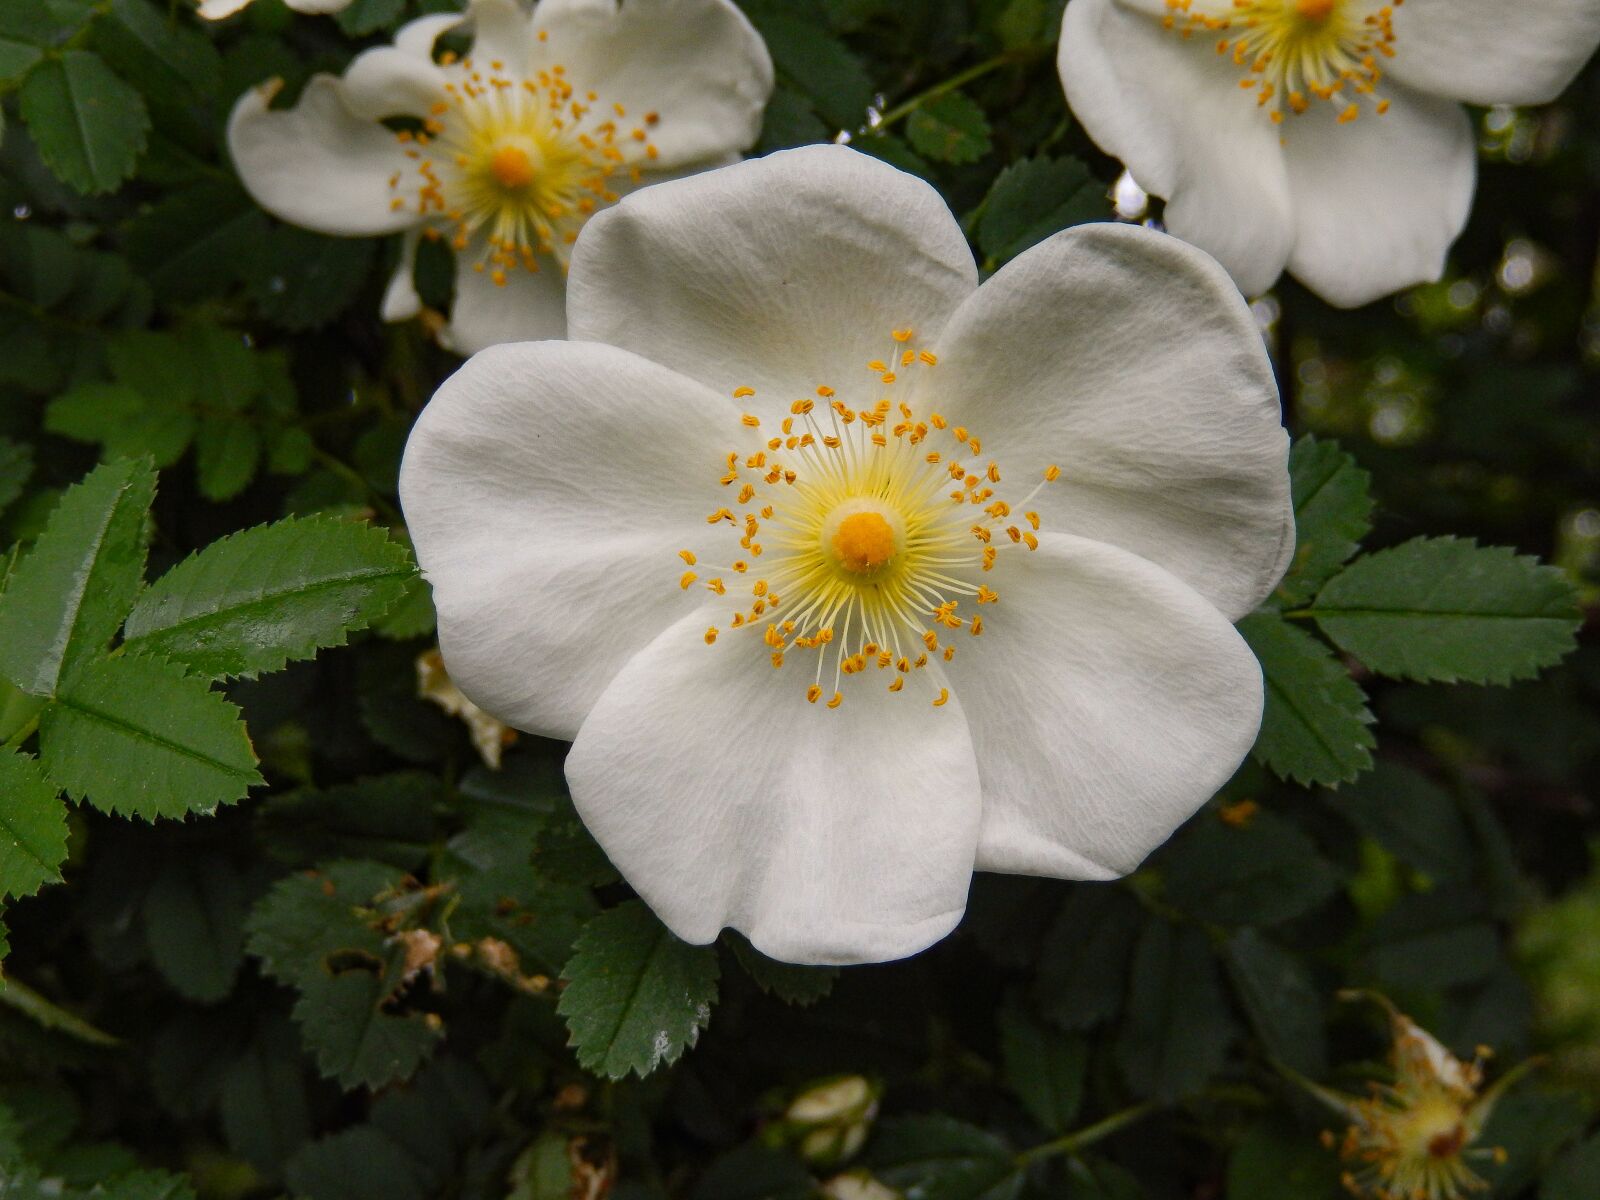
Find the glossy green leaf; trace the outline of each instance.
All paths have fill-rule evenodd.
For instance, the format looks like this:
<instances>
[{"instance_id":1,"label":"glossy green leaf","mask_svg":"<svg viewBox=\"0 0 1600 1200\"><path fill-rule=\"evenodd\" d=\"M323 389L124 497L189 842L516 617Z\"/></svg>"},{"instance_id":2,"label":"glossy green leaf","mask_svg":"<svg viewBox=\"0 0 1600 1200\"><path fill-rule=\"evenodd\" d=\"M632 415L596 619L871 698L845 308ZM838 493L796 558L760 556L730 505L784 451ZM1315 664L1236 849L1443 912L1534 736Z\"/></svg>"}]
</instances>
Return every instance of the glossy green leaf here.
<instances>
[{"instance_id":1,"label":"glossy green leaf","mask_svg":"<svg viewBox=\"0 0 1600 1200\"><path fill-rule=\"evenodd\" d=\"M925 1200L1011 1200L1019 1194L1024 1177L1008 1147L996 1135L948 1116L927 1114L885 1121L872 1141L864 1159L882 1182Z\"/></svg>"},{"instance_id":2,"label":"glossy green leaf","mask_svg":"<svg viewBox=\"0 0 1600 1200\"><path fill-rule=\"evenodd\" d=\"M1580 619L1575 590L1563 573L1504 547L1480 547L1469 539L1450 538L1420 539L1358 559L1323 587L1310 610L1325 634L1375 672L1396 678L1446 682L1505 683L1528 677L1562 659L1573 648Z\"/></svg>"},{"instance_id":3,"label":"glossy green leaf","mask_svg":"<svg viewBox=\"0 0 1600 1200\"><path fill-rule=\"evenodd\" d=\"M101 651L121 624L141 584L145 559L146 517L155 492L155 475L147 462L121 460L98 467L62 497L33 549L20 561L0 602L0 673L30 695L55 695L64 672L79 660Z\"/></svg>"},{"instance_id":4,"label":"glossy green leaf","mask_svg":"<svg viewBox=\"0 0 1600 1200\"><path fill-rule=\"evenodd\" d=\"M364 628L405 592L415 574L406 551L378 528L327 517L292 518L220 538L170 571L147 588L128 619L124 641L131 652L160 655L208 677L252 676L281 668L288 660L312 657L319 648L344 644L349 632Z\"/></svg>"},{"instance_id":5,"label":"glossy green leaf","mask_svg":"<svg viewBox=\"0 0 1600 1200\"><path fill-rule=\"evenodd\" d=\"M54 705L43 713L40 732L40 757L49 775L76 799L86 800L104 812L147 819L209 812L243 798L249 788L262 782L240 712L203 682L160 660L132 655L86 661L63 680Z\"/></svg>"},{"instance_id":6,"label":"glossy green leaf","mask_svg":"<svg viewBox=\"0 0 1600 1200\"><path fill-rule=\"evenodd\" d=\"M1024 158L1005 167L997 176L987 196L977 230L980 247L999 266L1058 231L1080 223L1106 217L1111 209L1104 184L1092 175L1085 164L1075 158Z\"/></svg>"},{"instance_id":7,"label":"glossy green leaf","mask_svg":"<svg viewBox=\"0 0 1600 1200\"><path fill-rule=\"evenodd\" d=\"M1336 655L1314 635L1293 625L1271 610L1262 609L1239 621L1238 628L1261 663L1266 688L1262 726L1253 751L1255 758L1281 777L1308 786L1348 783L1371 766L1376 739L1370 727L1374 720L1362 690Z\"/></svg>"},{"instance_id":8,"label":"glossy green leaf","mask_svg":"<svg viewBox=\"0 0 1600 1200\"><path fill-rule=\"evenodd\" d=\"M595 918L584 929L562 974L568 981L557 1010L566 1019L579 1063L604 1078L620 1079L632 1072L642 1077L674 1061L695 1044L717 998L718 962L715 947L692 946L676 938L641 901L629 901Z\"/></svg>"}]
</instances>

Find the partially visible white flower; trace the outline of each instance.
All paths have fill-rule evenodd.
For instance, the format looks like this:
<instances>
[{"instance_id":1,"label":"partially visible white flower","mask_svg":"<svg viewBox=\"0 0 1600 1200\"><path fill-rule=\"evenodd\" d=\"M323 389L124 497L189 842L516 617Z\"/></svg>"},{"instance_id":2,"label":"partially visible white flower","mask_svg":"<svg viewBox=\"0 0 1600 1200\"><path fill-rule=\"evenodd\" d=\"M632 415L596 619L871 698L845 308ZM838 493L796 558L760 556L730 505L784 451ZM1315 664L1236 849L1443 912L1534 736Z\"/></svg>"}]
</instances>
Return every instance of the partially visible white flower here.
<instances>
[{"instance_id":1,"label":"partially visible white flower","mask_svg":"<svg viewBox=\"0 0 1600 1200\"><path fill-rule=\"evenodd\" d=\"M901 1193L877 1180L866 1169L858 1169L832 1177L821 1185L821 1194L831 1200L903 1200Z\"/></svg>"},{"instance_id":2,"label":"partially visible white flower","mask_svg":"<svg viewBox=\"0 0 1600 1200\"><path fill-rule=\"evenodd\" d=\"M459 718L467 725L474 747L486 766L496 770L500 767L503 749L516 741L517 733L505 724L470 701L451 680L439 651L435 649L420 654L416 663L419 696L432 702L449 714Z\"/></svg>"},{"instance_id":3,"label":"partially visible white flower","mask_svg":"<svg viewBox=\"0 0 1600 1200\"><path fill-rule=\"evenodd\" d=\"M212 20L220 20L233 15L247 8L253 0L201 0L198 10L199 16ZM343 11L353 0L285 0L286 5L294 11L311 14L328 14Z\"/></svg>"},{"instance_id":4,"label":"partially visible white flower","mask_svg":"<svg viewBox=\"0 0 1600 1200\"><path fill-rule=\"evenodd\" d=\"M403 460L400 492L420 563L434 588L443 656L457 684L478 704L521 729L574 741L565 769L577 810L619 870L679 937L704 944L732 925L769 956L795 962L876 962L921 951L959 922L973 869L1104 880L1132 870L1231 775L1256 738L1263 703L1260 667L1231 624L1272 592L1294 551L1284 432L1271 368L1247 306L1214 261L1175 238L1119 224L1079 226L1030 249L982 285L961 228L930 185L852 149L824 145L789 151L639 192L591 223L574 253L569 303L573 341L500 346L477 356L445 383L418 419Z\"/></svg>"},{"instance_id":5,"label":"partially visible white flower","mask_svg":"<svg viewBox=\"0 0 1600 1200\"><path fill-rule=\"evenodd\" d=\"M1248 296L1266 291L1285 269L1335 305L1354 306L1441 275L1448 249L1466 224L1475 185L1475 138L1462 104L1539 104L1556 98L1600 43L1600 0L1071 0L1060 33L1059 68L1069 103L1095 142L1122 161L1148 190L1167 199L1166 228L1219 258Z\"/></svg>"},{"instance_id":6,"label":"partially visible white flower","mask_svg":"<svg viewBox=\"0 0 1600 1200\"><path fill-rule=\"evenodd\" d=\"M513 0L471 0L466 13L422 17L399 30L394 44L359 54L342 77L315 75L291 110L269 108L282 81L268 81L241 96L229 123L229 148L244 185L264 208L286 221L327 234L357 236L405 232L404 254L382 304L385 320L409 319L422 309L411 275L419 236L445 240L456 253L456 281L451 323L440 335L444 344L465 354L499 342L565 336L565 278L572 245L588 218L642 184L734 161L756 139L774 75L764 42L730 0L580 0L542 0L528 14ZM465 23L473 32L472 49L461 58L434 52L437 39Z\"/></svg>"}]
</instances>

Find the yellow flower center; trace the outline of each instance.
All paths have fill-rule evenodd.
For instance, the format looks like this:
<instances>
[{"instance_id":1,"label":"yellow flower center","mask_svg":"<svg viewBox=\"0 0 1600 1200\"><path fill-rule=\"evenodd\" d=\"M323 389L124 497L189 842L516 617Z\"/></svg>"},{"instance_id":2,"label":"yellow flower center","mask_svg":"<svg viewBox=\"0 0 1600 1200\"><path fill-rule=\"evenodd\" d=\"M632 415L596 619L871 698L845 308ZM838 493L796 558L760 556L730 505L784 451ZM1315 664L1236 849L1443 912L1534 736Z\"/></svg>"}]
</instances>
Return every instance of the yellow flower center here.
<instances>
[{"instance_id":1,"label":"yellow flower center","mask_svg":"<svg viewBox=\"0 0 1600 1200\"><path fill-rule=\"evenodd\" d=\"M1239 86L1252 93L1274 123L1282 123L1285 111L1304 114L1318 99L1336 105L1340 124L1357 120L1366 101L1378 115L1388 111L1389 101L1375 94L1384 74L1379 60L1394 56L1393 10L1405 0L1165 0L1167 11L1163 24L1187 39L1199 34L1216 36L1215 53L1230 58L1244 73Z\"/></svg>"},{"instance_id":2,"label":"yellow flower center","mask_svg":"<svg viewBox=\"0 0 1600 1200\"><path fill-rule=\"evenodd\" d=\"M428 220L424 233L447 238L459 254L481 239L481 258L473 266L503 286L510 270L540 271L542 258L553 259L563 271L581 226L597 210L620 199L616 186L624 177L638 183L641 169L659 154L649 137L661 118L653 111L633 120L624 105L606 102L594 91L579 93L562 65L553 65L525 77L511 75L500 61L483 64L445 54L439 65L446 76L445 97L433 105L421 128L396 132L413 166L390 177L393 209L413 211Z\"/></svg>"},{"instance_id":3,"label":"yellow flower center","mask_svg":"<svg viewBox=\"0 0 1600 1200\"><path fill-rule=\"evenodd\" d=\"M860 410L848 406L829 385L791 403L776 435L727 453L720 484L733 493L731 501L708 515L707 522L739 533L737 554L727 566L702 566L693 550L678 552L687 569L677 579L683 591L699 584L718 596L743 596L728 622L729 631L758 629L772 666L780 669L796 650L816 655L806 695L814 704L829 693L828 708L841 706L841 677L883 672L889 692L901 692L937 655L950 662L956 652L952 634L982 635L983 619L977 608L1001 599L981 579L1004 549L1037 549L1040 516L1025 507L1043 484L1060 476L1055 465L1016 506L996 495L1003 476L998 462L982 459L982 442L969 428L951 425L936 411L920 417L911 397L894 392L904 373L929 371L937 356L911 346L912 330L894 330L890 355L865 364L876 380L868 387L874 399ZM755 438L763 423L755 414L744 414L741 425ZM929 685L935 707L948 702L948 691ZM711 645L723 631L712 625L703 639ZM740 387L734 398L751 397L753 388ZM975 607L968 617L959 612L966 601Z\"/></svg>"},{"instance_id":4,"label":"yellow flower center","mask_svg":"<svg viewBox=\"0 0 1600 1200\"><path fill-rule=\"evenodd\" d=\"M902 547L895 526L901 523L899 514L870 498L860 496L837 509L824 521L823 542L831 549L836 565L849 576L872 576L878 574L891 563L895 555Z\"/></svg>"}]
</instances>

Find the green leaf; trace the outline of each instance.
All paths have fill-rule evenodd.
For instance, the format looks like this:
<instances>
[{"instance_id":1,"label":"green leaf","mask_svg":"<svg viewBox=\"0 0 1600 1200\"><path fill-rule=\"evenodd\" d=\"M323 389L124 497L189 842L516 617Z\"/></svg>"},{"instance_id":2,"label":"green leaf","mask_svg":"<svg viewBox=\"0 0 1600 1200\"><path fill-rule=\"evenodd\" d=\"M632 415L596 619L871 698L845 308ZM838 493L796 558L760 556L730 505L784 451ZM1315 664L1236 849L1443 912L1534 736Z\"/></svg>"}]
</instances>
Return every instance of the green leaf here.
<instances>
[{"instance_id":1,"label":"green leaf","mask_svg":"<svg viewBox=\"0 0 1600 1200\"><path fill-rule=\"evenodd\" d=\"M40 734L41 759L49 775L74 797L109 813L145 818L181 817L191 812L209 815L216 807L243 799L249 787L262 783L239 710L201 682L158 659L124 656L87 661L63 680L54 705L43 713Z\"/></svg>"},{"instance_id":2,"label":"green leaf","mask_svg":"<svg viewBox=\"0 0 1600 1200\"><path fill-rule=\"evenodd\" d=\"M906 134L912 145L919 153L936 160L956 164L974 162L991 150L990 127L981 107L962 93L953 90L923 104L910 115L907 121Z\"/></svg>"},{"instance_id":3,"label":"green leaf","mask_svg":"<svg viewBox=\"0 0 1600 1200\"><path fill-rule=\"evenodd\" d=\"M247 906L243 880L233 865L213 857L195 858L168 865L144 897L143 913L146 938L154 965L179 993L197 1002L208 1003L223 999L231 990L243 953L243 927Z\"/></svg>"},{"instance_id":4,"label":"green leaf","mask_svg":"<svg viewBox=\"0 0 1600 1200\"><path fill-rule=\"evenodd\" d=\"M144 571L146 514L153 500L156 480L148 462L123 460L98 467L64 494L34 547L19 564L0 602L0 673L32 695L54 695L64 672L82 657L100 651L116 631L136 596Z\"/></svg>"},{"instance_id":5,"label":"green leaf","mask_svg":"<svg viewBox=\"0 0 1600 1200\"><path fill-rule=\"evenodd\" d=\"M1417 772L1398 764L1380 762L1374 772L1354 787L1328 798L1330 806L1344 814L1364 833L1381 843L1392 854L1438 881L1463 879L1471 874L1476 860L1475 847L1459 806L1449 793Z\"/></svg>"},{"instance_id":6,"label":"green leaf","mask_svg":"<svg viewBox=\"0 0 1600 1200\"><path fill-rule=\"evenodd\" d=\"M1066 1133L1076 1120L1081 1105L1088 1062L1088 1043L1084 1037L1043 1027L1021 1004L1013 1002L1002 1008L999 1015L1000 1042L1005 1082L1040 1126L1052 1133Z\"/></svg>"},{"instance_id":7,"label":"green leaf","mask_svg":"<svg viewBox=\"0 0 1600 1200\"><path fill-rule=\"evenodd\" d=\"M257 905L246 922L248 952L262 960L263 971L301 991L292 1014L321 1072L348 1088L381 1086L412 1074L434 1048L440 1033L420 1014L394 1010L391 1001L405 979L405 950L375 926L384 919L377 909L381 902L406 898L401 871L370 862L341 862L279 881Z\"/></svg>"},{"instance_id":8,"label":"green leaf","mask_svg":"<svg viewBox=\"0 0 1600 1200\"><path fill-rule=\"evenodd\" d=\"M221 58L206 35L178 20L176 12L161 10L147 0L112 0L109 10L94 25L94 46L113 67L154 99L180 95L206 97L218 91L221 84Z\"/></svg>"},{"instance_id":9,"label":"green leaf","mask_svg":"<svg viewBox=\"0 0 1600 1200\"><path fill-rule=\"evenodd\" d=\"M758 149L761 153L829 140L830 130L814 112L812 103L789 86L779 84L772 93L765 111Z\"/></svg>"},{"instance_id":10,"label":"green leaf","mask_svg":"<svg viewBox=\"0 0 1600 1200\"><path fill-rule=\"evenodd\" d=\"M1166 1101L1174 1101L1199 1089L1222 1065L1235 1032L1208 939L1201 929L1157 920L1147 925L1135 953L1127 1016L1115 1044L1116 1058L1131 1087L1139 1094Z\"/></svg>"},{"instance_id":11,"label":"green leaf","mask_svg":"<svg viewBox=\"0 0 1600 1200\"><path fill-rule=\"evenodd\" d=\"M790 1004L804 1007L816 1003L830 993L839 975L839 968L796 965L774 960L760 953L740 934L729 930L725 937L737 960L761 990Z\"/></svg>"},{"instance_id":12,"label":"green leaf","mask_svg":"<svg viewBox=\"0 0 1600 1200\"><path fill-rule=\"evenodd\" d=\"M1304 604L1356 551L1371 528L1374 503L1369 493L1370 475L1334 442L1322 442L1309 434L1296 440L1290 454L1291 487L1296 520L1296 552L1288 575L1278 590L1278 596L1288 605Z\"/></svg>"},{"instance_id":13,"label":"green leaf","mask_svg":"<svg viewBox=\"0 0 1600 1200\"><path fill-rule=\"evenodd\" d=\"M1309 1077L1321 1077L1327 1066L1324 1002L1317 994L1305 963L1253 929L1243 929L1234 934L1223 946L1223 958L1236 993L1262 1046L1271 1057Z\"/></svg>"},{"instance_id":14,"label":"green leaf","mask_svg":"<svg viewBox=\"0 0 1600 1200\"><path fill-rule=\"evenodd\" d=\"M737 1148L712 1162L689 1192L689 1200L810 1200L817 1195L816 1183L808 1171L790 1154L758 1144L748 1144ZM562 1144L560 1162L565 1174L563 1195L571 1191L571 1167ZM531 1200L542 1200L548 1193L534 1191ZM512 1200L524 1200L520 1194Z\"/></svg>"},{"instance_id":15,"label":"green leaf","mask_svg":"<svg viewBox=\"0 0 1600 1200\"><path fill-rule=\"evenodd\" d=\"M301 331L318 328L332 321L354 301L372 268L376 254L376 244L370 239L330 237L282 224L256 239L240 263L250 297L263 317L286 330Z\"/></svg>"},{"instance_id":16,"label":"green leaf","mask_svg":"<svg viewBox=\"0 0 1600 1200\"><path fill-rule=\"evenodd\" d=\"M1539 1200L1591 1200L1596 1179L1600 1181L1600 1133L1561 1154L1545 1173L1539 1192Z\"/></svg>"},{"instance_id":17,"label":"green leaf","mask_svg":"<svg viewBox=\"0 0 1600 1200\"><path fill-rule=\"evenodd\" d=\"M261 1169L275 1171L310 1135L311 1121L297 1041L288 1020L275 1020L260 1027L249 1047L225 1066L218 1083L217 1105L228 1146Z\"/></svg>"},{"instance_id":18,"label":"green leaf","mask_svg":"<svg viewBox=\"0 0 1600 1200\"><path fill-rule=\"evenodd\" d=\"M157 468L169 467L180 459L193 439L197 425L194 414L165 394L156 400L125 384L93 381L78 385L50 402L45 411L45 428L52 433L79 441L102 444L105 459L149 456Z\"/></svg>"},{"instance_id":19,"label":"green leaf","mask_svg":"<svg viewBox=\"0 0 1600 1200\"><path fill-rule=\"evenodd\" d=\"M322 516L288 519L220 538L166 573L144 592L128 619L124 641L131 652L160 655L208 677L251 676L280 669L290 660L312 657L320 647L344 645L348 632L362 629L403 595L415 573L406 551L378 528Z\"/></svg>"},{"instance_id":20,"label":"green leaf","mask_svg":"<svg viewBox=\"0 0 1600 1200\"><path fill-rule=\"evenodd\" d=\"M434 809L444 798L446 787L438 778L418 772L397 772L323 790L301 789L270 796L259 811L260 828L270 854L292 864L337 859L367 859L415 870L426 860L435 835ZM527 858L528 845L519 847L522 858ZM503 848L505 837L496 841Z\"/></svg>"},{"instance_id":21,"label":"green leaf","mask_svg":"<svg viewBox=\"0 0 1600 1200\"><path fill-rule=\"evenodd\" d=\"M884 1121L870 1145L864 1159L881 1181L921 1200L1009 1200L1019 1194L1024 1178L1009 1148L993 1134L945 1115L927 1115Z\"/></svg>"},{"instance_id":22,"label":"green leaf","mask_svg":"<svg viewBox=\"0 0 1600 1200\"><path fill-rule=\"evenodd\" d=\"M196 441L198 483L203 496L213 502L221 502L234 498L252 481L259 466L262 448L260 435L255 425L248 420L238 417L224 416L207 419L201 423Z\"/></svg>"},{"instance_id":23,"label":"green leaf","mask_svg":"<svg viewBox=\"0 0 1600 1200\"><path fill-rule=\"evenodd\" d=\"M989 191L978 227L978 242L984 253L1000 265L1062 229L1107 216L1109 207L1105 186L1091 174L1086 165L1074 158L1056 159L1041 157L1019 160L1000 171Z\"/></svg>"},{"instance_id":24,"label":"green leaf","mask_svg":"<svg viewBox=\"0 0 1600 1200\"><path fill-rule=\"evenodd\" d=\"M1145 918L1142 907L1122 889L1108 884L1083 884L1075 887L1048 931L1041 946L1034 1000L1041 1014L1068 1030L1086 1029L1115 1015L1121 1008L1133 947Z\"/></svg>"},{"instance_id":25,"label":"green leaf","mask_svg":"<svg viewBox=\"0 0 1600 1200\"><path fill-rule=\"evenodd\" d=\"M126 227L125 247L131 260L161 299L192 300L224 291L231 284L243 278L245 260L271 231L269 220L234 181L209 179L168 195L132 219Z\"/></svg>"},{"instance_id":26,"label":"green leaf","mask_svg":"<svg viewBox=\"0 0 1600 1200\"><path fill-rule=\"evenodd\" d=\"M1581 617L1574 588L1564 573L1504 547L1479 548L1472 540L1452 538L1420 539L1358 559L1324 586L1310 611L1329 638L1377 673L1396 678L1445 682L1506 683L1529 676L1561 659L1573 648Z\"/></svg>"},{"instance_id":27,"label":"green leaf","mask_svg":"<svg viewBox=\"0 0 1600 1200\"><path fill-rule=\"evenodd\" d=\"M1491 976L1503 954L1498 929L1483 915L1483 896L1465 885L1450 885L1425 893L1405 896L1374 922L1370 930L1371 944L1364 957L1363 969L1389 988L1426 991L1478 982Z\"/></svg>"},{"instance_id":28,"label":"green leaf","mask_svg":"<svg viewBox=\"0 0 1600 1200\"><path fill-rule=\"evenodd\" d=\"M1339 1200L1347 1194L1340 1182L1341 1168L1337 1157L1301 1131L1269 1122L1251 1128L1229 1158L1226 1181L1226 1200Z\"/></svg>"},{"instance_id":29,"label":"green leaf","mask_svg":"<svg viewBox=\"0 0 1600 1200\"><path fill-rule=\"evenodd\" d=\"M769 48L780 77L811 100L819 114L836 129L853 129L864 123L873 92L873 83L860 59L845 44L803 15L788 11L784 0L757 0L742 6Z\"/></svg>"},{"instance_id":30,"label":"green leaf","mask_svg":"<svg viewBox=\"0 0 1600 1200\"><path fill-rule=\"evenodd\" d=\"M427 1200L427 1193L404 1148L372 1126L355 1126L302 1147L285 1167L286 1182L294 1195L309 1200Z\"/></svg>"},{"instance_id":31,"label":"green leaf","mask_svg":"<svg viewBox=\"0 0 1600 1200\"><path fill-rule=\"evenodd\" d=\"M350 4L336 15L335 20L344 32L355 37L365 36L396 22L405 9L405 0L353 0Z\"/></svg>"},{"instance_id":32,"label":"green leaf","mask_svg":"<svg viewBox=\"0 0 1600 1200\"><path fill-rule=\"evenodd\" d=\"M377 1088L412 1075L434 1049L441 1032L417 1013L401 1015L387 1009L399 981L394 960L385 972L358 966L338 970L326 962L303 980L301 997L292 1012L320 1072L348 1090L361 1086Z\"/></svg>"},{"instance_id":33,"label":"green leaf","mask_svg":"<svg viewBox=\"0 0 1600 1200\"><path fill-rule=\"evenodd\" d=\"M32 473L33 467L33 449L30 445L0 436L0 514L12 504L21 494Z\"/></svg>"},{"instance_id":34,"label":"green leaf","mask_svg":"<svg viewBox=\"0 0 1600 1200\"><path fill-rule=\"evenodd\" d=\"M150 121L143 98L91 51L68 50L36 67L23 82L19 97L22 114L42 158L56 176L82 194L113 192L132 172L146 145Z\"/></svg>"},{"instance_id":35,"label":"green leaf","mask_svg":"<svg viewBox=\"0 0 1600 1200\"><path fill-rule=\"evenodd\" d=\"M565 1017L580 1065L606 1078L621 1079L631 1072L643 1077L662 1065L669 1065L695 1044L717 998L718 962L714 947L689 945L676 938L641 901L629 901L596 917L584 929L562 974L569 981L556 1010Z\"/></svg>"},{"instance_id":36,"label":"green leaf","mask_svg":"<svg viewBox=\"0 0 1600 1200\"><path fill-rule=\"evenodd\" d=\"M0 898L31 895L44 885L61 880L59 868L67 853L66 811L55 786L47 781L34 758L12 751L0 749Z\"/></svg>"},{"instance_id":37,"label":"green leaf","mask_svg":"<svg viewBox=\"0 0 1600 1200\"><path fill-rule=\"evenodd\" d=\"M1241 828L1225 822L1213 811L1202 812L1161 855L1166 900L1182 910L1205 921L1228 925L1271 925L1309 913L1330 899L1339 888L1340 876L1329 861L1320 854L1315 843L1295 825L1271 811L1257 811Z\"/></svg>"},{"instance_id":38,"label":"green leaf","mask_svg":"<svg viewBox=\"0 0 1600 1200\"><path fill-rule=\"evenodd\" d=\"M1282 778L1307 786L1347 784L1372 765L1371 749L1377 744L1370 728L1373 720L1365 695L1338 657L1314 635L1289 623L1273 610L1262 609L1241 620L1237 627L1261 663L1265 685L1265 703L1262 724L1253 752L1256 759Z\"/></svg>"},{"instance_id":39,"label":"green leaf","mask_svg":"<svg viewBox=\"0 0 1600 1200\"><path fill-rule=\"evenodd\" d=\"M41 48L0 35L0 83L8 83L19 79L44 57Z\"/></svg>"}]
</instances>

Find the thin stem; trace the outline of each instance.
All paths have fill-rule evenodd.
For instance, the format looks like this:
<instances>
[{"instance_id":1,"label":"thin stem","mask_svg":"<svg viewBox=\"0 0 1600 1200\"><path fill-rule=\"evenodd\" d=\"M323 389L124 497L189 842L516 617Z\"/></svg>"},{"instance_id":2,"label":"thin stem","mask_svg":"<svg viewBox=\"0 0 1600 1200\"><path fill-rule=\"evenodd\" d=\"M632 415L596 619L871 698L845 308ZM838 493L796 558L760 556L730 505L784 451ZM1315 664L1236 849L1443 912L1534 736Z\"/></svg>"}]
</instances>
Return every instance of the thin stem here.
<instances>
[{"instance_id":1,"label":"thin stem","mask_svg":"<svg viewBox=\"0 0 1600 1200\"><path fill-rule=\"evenodd\" d=\"M1018 1167L1024 1167L1041 1160L1062 1155L1075 1156L1081 1151L1135 1123L1157 1110L1158 1104L1147 1102L1111 1115L1094 1124L1057 1139L1043 1143L1017 1155L1015 1161Z\"/></svg>"},{"instance_id":2,"label":"thin stem","mask_svg":"<svg viewBox=\"0 0 1600 1200\"><path fill-rule=\"evenodd\" d=\"M887 110L868 128L867 133L880 132L911 114L924 104L1002 67L1031 61L1038 56L1031 52L1006 51L966 69Z\"/></svg>"}]
</instances>

